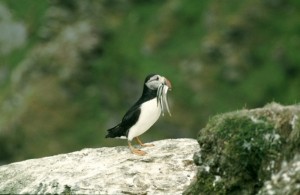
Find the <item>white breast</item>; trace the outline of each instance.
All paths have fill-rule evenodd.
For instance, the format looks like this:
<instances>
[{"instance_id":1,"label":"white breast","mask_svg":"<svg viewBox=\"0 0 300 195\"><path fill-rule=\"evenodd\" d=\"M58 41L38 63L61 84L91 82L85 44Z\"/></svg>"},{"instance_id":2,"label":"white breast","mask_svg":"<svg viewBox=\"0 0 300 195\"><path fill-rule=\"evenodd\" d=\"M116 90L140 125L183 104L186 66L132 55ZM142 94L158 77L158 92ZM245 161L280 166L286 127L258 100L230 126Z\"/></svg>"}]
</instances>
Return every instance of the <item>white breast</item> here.
<instances>
[{"instance_id":1,"label":"white breast","mask_svg":"<svg viewBox=\"0 0 300 195\"><path fill-rule=\"evenodd\" d=\"M136 124L129 129L128 138L129 142L130 141L134 138L144 133L157 121L161 114L161 109L158 103L157 102L157 98L155 98L146 102L141 105L141 112L138 120Z\"/></svg>"}]
</instances>

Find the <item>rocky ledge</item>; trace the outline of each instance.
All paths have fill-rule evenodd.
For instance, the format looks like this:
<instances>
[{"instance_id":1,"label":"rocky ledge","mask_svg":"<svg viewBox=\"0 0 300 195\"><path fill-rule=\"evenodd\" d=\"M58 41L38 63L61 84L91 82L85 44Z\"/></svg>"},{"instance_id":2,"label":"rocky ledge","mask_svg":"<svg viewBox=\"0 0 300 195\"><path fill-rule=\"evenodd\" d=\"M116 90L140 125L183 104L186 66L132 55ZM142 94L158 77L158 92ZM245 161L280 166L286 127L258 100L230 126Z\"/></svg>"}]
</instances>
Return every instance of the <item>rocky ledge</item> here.
<instances>
[{"instance_id":1,"label":"rocky ledge","mask_svg":"<svg viewBox=\"0 0 300 195\"><path fill-rule=\"evenodd\" d=\"M148 153L146 156L138 156L130 153L128 147L124 146L92 149L86 149L76 152L37 159L33 159L2 166L0 168L0 194L181 194L190 183L195 176L197 169L193 162L193 154L199 150L199 145L196 140L190 139L171 139L153 142L154 147L149 147L142 149Z\"/></svg>"}]
</instances>

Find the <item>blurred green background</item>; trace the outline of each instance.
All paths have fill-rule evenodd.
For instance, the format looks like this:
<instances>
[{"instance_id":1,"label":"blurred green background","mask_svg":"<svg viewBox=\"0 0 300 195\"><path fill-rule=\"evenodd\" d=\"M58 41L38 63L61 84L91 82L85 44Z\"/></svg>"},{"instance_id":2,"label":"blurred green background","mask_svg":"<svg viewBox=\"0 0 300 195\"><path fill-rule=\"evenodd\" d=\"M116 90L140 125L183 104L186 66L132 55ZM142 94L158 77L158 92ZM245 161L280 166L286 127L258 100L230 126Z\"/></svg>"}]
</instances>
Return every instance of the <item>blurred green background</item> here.
<instances>
[{"instance_id":1,"label":"blurred green background","mask_svg":"<svg viewBox=\"0 0 300 195\"><path fill-rule=\"evenodd\" d=\"M239 109L260 107L271 101L287 104L299 103L300 96L300 0L234 0L230 1L208 0L165 0L60 0L43 1L29 0L1 0L0 6L0 164L79 150L88 147L101 147L127 144L125 140L104 139L107 129L117 124L127 110L141 95L144 79L148 73L157 73L165 76L172 82L173 91L169 93L169 101L173 117L163 116L142 138L145 142L168 138L195 137L198 131L204 126L209 117L216 114Z\"/></svg>"}]
</instances>

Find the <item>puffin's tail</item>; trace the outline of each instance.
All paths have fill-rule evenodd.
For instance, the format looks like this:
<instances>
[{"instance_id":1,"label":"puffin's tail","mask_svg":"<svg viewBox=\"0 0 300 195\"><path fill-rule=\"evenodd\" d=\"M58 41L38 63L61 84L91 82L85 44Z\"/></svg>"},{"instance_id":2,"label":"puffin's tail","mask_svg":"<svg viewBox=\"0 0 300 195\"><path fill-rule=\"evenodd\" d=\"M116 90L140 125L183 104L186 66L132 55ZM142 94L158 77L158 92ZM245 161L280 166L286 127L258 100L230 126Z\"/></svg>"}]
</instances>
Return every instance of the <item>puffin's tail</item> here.
<instances>
[{"instance_id":1,"label":"puffin's tail","mask_svg":"<svg viewBox=\"0 0 300 195\"><path fill-rule=\"evenodd\" d=\"M123 128L119 125L116 126L112 128L107 130L108 134L104 137L107 138L117 138L115 137L119 138L123 136L126 136L124 135L123 134Z\"/></svg>"}]
</instances>

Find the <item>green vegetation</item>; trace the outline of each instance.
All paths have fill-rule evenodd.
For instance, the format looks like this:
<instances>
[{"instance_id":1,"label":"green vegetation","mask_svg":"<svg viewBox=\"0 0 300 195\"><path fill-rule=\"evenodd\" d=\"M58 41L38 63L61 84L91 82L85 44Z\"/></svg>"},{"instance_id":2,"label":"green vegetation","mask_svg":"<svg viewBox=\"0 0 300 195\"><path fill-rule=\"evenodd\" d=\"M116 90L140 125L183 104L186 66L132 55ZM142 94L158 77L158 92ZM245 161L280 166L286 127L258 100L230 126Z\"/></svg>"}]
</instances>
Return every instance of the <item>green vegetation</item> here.
<instances>
[{"instance_id":1,"label":"green vegetation","mask_svg":"<svg viewBox=\"0 0 300 195\"><path fill-rule=\"evenodd\" d=\"M153 72L166 76L175 88L169 95L173 117L164 117L143 137L145 141L181 137L193 137L206 123L209 117L216 114L246 107L252 108L261 106L272 100L284 104L293 104L299 102L300 92L300 59L298 53L300 48L299 33L300 3L296 0L257 0L222 2L213 0L207 1L190 0L144 1L127 0L123 1L97 0L76 1L70 0L59 1L11 0L2 0L0 6L10 10L9 15L0 8L0 37L8 34L3 33L3 21L11 15L5 24L17 24L25 27L27 33L18 35L26 37L25 42L17 45L7 53L0 53L0 99L1 103L0 116L0 161L4 163L77 150L86 147L114 146L126 143L121 140L105 140L106 129L116 124L122 117L128 108L140 95L142 89L141 85L146 75ZM17 36L8 38L0 43L0 52L3 45L11 45L19 40ZM7 27L5 32L15 33L12 27Z\"/></svg>"},{"instance_id":2,"label":"green vegetation","mask_svg":"<svg viewBox=\"0 0 300 195\"><path fill-rule=\"evenodd\" d=\"M256 194L263 186L266 181L270 180L272 175L280 171L283 161L288 161L293 160L300 150L299 144L300 140L296 139L291 140L293 134L298 134L300 130L295 124L299 122L298 117L300 117L300 110L299 106L284 107L277 104L272 104L261 109L245 110L219 115L210 119L206 127L200 130L198 137L198 141L202 151L195 155L195 162L199 167L197 179L185 193L190 194Z\"/></svg>"},{"instance_id":3,"label":"green vegetation","mask_svg":"<svg viewBox=\"0 0 300 195\"><path fill-rule=\"evenodd\" d=\"M258 119L257 123L246 116L225 117L222 119L216 119L222 122L213 128L216 128L216 133L210 132L205 132L208 134L213 134L214 138L210 144L209 141L209 137L203 135L199 136L199 142L202 147L203 155L204 160L207 155L215 155L216 153L220 155L220 162L213 162L212 167L221 167L215 174L220 176L223 182L216 182L214 187L210 185L208 192L212 189L223 191L224 194L229 193L233 193L236 189L230 190L239 185L239 190L244 189L254 189L258 187L261 187L266 177L270 178L270 173L265 173L259 170L266 167L261 166L264 162L268 163L276 158L279 153L281 143L279 134L276 134L273 126L264 120ZM239 177L243 177L243 180L253 180L254 182L250 184L242 181ZM218 150L219 151L211 151L212 144L218 146L213 149ZM219 159L214 157L206 157L212 159ZM210 181L209 183L212 185L215 183ZM263 174L269 174L266 176Z\"/></svg>"}]
</instances>

